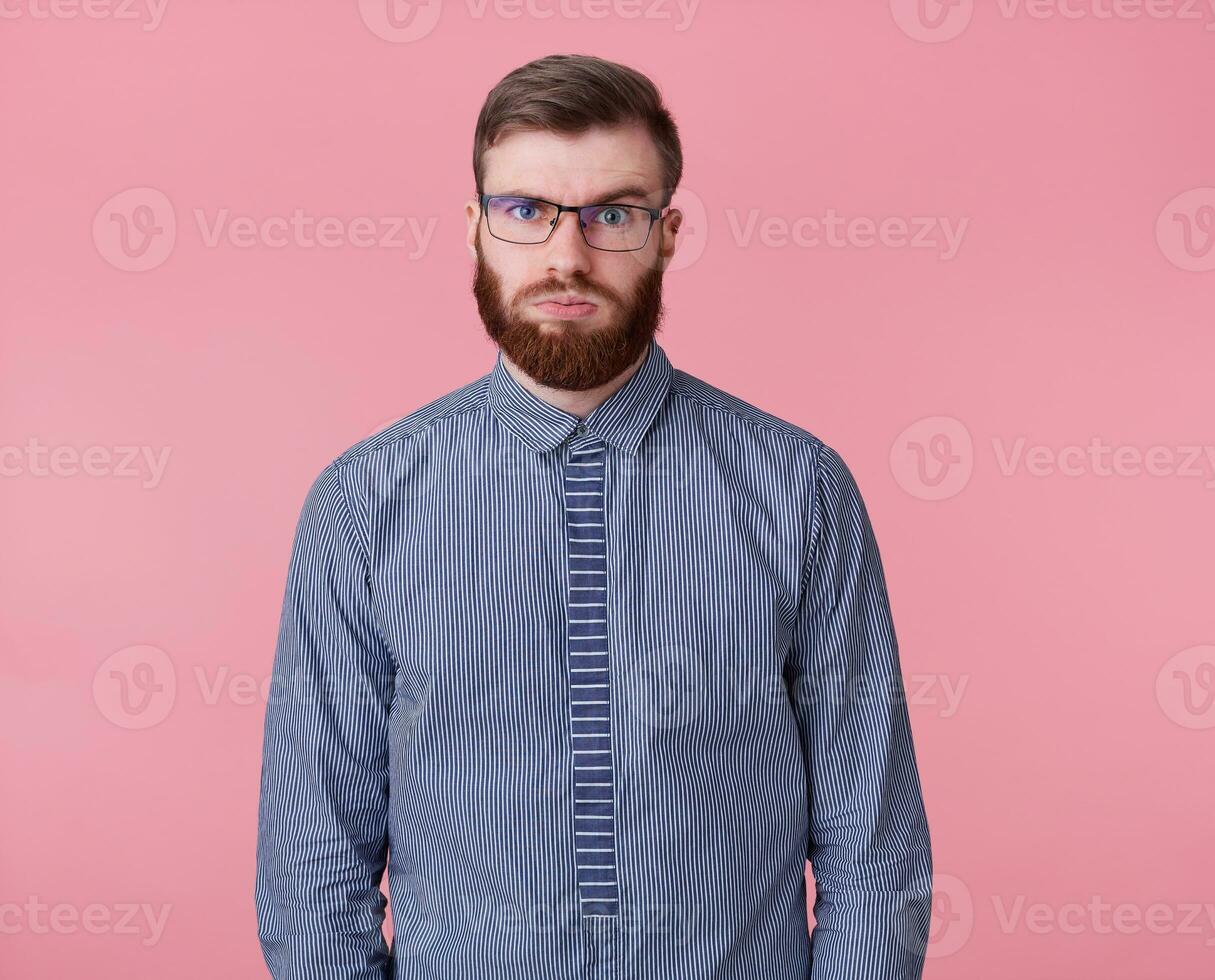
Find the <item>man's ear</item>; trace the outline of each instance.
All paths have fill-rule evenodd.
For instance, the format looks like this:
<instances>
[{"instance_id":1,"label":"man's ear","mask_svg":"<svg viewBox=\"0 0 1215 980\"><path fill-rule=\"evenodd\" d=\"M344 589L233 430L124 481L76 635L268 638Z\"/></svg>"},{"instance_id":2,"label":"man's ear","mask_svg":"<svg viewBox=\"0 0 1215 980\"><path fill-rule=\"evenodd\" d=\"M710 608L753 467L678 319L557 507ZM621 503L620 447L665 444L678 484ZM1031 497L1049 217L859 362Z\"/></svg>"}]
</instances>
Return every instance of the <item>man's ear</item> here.
<instances>
[{"instance_id":1,"label":"man's ear","mask_svg":"<svg viewBox=\"0 0 1215 980\"><path fill-rule=\"evenodd\" d=\"M466 245L470 255L475 261L476 257L475 242L479 230L480 214L479 202L475 198L469 200L466 204Z\"/></svg>"},{"instance_id":2,"label":"man's ear","mask_svg":"<svg viewBox=\"0 0 1215 980\"><path fill-rule=\"evenodd\" d=\"M659 249L659 255L665 266L670 261L674 254L678 232L683 218L683 212L673 207L662 220L661 229L661 237Z\"/></svg>"}]
</instances>

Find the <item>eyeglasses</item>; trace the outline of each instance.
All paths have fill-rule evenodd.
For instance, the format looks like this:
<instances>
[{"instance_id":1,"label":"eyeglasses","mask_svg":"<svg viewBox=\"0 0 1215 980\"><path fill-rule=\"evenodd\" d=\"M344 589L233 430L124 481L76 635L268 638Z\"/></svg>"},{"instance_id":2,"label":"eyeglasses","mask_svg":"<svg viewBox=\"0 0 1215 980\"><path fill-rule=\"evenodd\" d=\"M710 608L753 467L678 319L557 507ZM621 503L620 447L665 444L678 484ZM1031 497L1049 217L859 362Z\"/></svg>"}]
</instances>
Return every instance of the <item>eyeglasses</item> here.
<instances>
[{"instance_id":1,"label":"eyeglasses","mask_svg":"<svg viewBox=\"0 0 1215 980\"><path fill-rule=\"evenodd\" d=\"M542 244L550 238L563 211L576 212L584 239L590 247L608 251L631 251L643 248L647 243L654 222L661 219L670 210L670 206L659 209L619 204L596 204L580 206L568 206L536 198L512 196L497 196L479 193L478 198L491 235L500 240L516 244Z\"/></svg>"}]
</instances>

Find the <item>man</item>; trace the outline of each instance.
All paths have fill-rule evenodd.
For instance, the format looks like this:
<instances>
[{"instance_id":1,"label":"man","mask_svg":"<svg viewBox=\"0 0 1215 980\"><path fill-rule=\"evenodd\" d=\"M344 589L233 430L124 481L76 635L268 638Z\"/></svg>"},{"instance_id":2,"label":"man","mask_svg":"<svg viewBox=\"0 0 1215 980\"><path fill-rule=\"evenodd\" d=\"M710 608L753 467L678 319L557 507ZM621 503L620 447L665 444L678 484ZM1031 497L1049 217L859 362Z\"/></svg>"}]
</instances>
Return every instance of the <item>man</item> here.
<instances>
[{"instance_id":1,"label":"man","mask_svg":"<svg viewBox=\"0 0 1215 980\"><path fill-rule=\"evenodd\" d=\"M920 977L929 920L930 845L880 557L858 488L842 458L815 436L674 368L653 337L663 317L661 286L682 216L668 205L683 169L678 133L652 82L630 68L586 56L551 56L511 71L490 94L478 120L473 157L477 195L466 207L477 309L499 351L492 370L348 449L323 469L307 496L294 541L265 726L255 898L264 955L274 978L690 978L888 980ZM811 859L816 885L814 934L807 929L805 861ZM394 940L385 947L381 877L387 867Z\"/></svg>"}]
</instances>

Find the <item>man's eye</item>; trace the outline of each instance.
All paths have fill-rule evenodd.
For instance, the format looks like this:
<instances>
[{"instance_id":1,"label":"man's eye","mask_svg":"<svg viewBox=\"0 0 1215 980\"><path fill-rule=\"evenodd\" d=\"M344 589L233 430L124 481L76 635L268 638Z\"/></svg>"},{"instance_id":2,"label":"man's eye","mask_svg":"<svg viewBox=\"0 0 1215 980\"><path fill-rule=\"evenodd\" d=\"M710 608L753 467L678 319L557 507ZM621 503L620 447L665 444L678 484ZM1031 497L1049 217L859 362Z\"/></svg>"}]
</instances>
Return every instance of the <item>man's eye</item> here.
<instances>
[{"instance_id":1,"label":"man's eye","mask_svg":"<svg viewBox=\"0 0 1215 980\"><path fill-rule=\"evenodd\" d=\"M630 212L626 209L611 207L602 209L596 216L596 219L605 225L616 226L627 224L630 219Z\"/></svg>"}]
</instances>

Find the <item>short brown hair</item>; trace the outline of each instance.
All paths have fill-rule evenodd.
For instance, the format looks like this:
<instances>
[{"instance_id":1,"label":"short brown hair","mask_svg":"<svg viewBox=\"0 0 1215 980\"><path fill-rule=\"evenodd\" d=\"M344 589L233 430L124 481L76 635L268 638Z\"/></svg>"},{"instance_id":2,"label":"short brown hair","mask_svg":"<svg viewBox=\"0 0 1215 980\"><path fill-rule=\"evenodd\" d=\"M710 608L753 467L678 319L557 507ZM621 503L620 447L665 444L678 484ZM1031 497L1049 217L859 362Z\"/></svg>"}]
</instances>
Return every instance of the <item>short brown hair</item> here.
<instances>
[{"instance_id":1,"label":"short brown hair","mask_svg":"<svg viewBox=\"0 0 1215 980\"><path fill-rule=\"evenodd\" d=\"M477 192L483 192L483 154L501 138L516 132L547 131L570 135L580 134L596 125L611 126L638 122L646 126L656 145L662 166L663 192L662 206L667 206L682 177L682 152L677 127L656 86L648 77L632 68L589 55L559 54L540 58L511 71L489 93L479 115L474 139L473 166Z\"/></svg>"}]
</instances>

